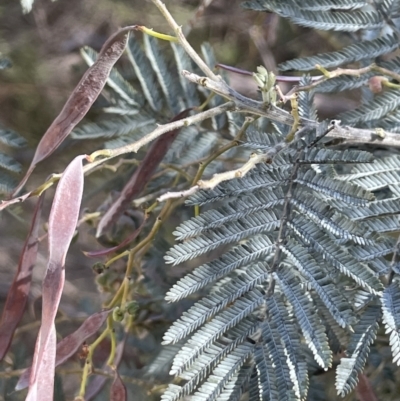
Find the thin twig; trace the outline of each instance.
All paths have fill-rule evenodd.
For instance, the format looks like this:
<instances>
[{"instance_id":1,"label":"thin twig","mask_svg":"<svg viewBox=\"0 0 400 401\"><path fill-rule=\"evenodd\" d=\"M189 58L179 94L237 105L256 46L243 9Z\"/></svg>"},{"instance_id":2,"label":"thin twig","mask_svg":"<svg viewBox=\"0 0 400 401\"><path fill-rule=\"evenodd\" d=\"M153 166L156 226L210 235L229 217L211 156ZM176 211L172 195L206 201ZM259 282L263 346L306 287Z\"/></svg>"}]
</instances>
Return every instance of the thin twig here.
<instances>
[{"instance_id":1,"label":"thin twig","mask_svg":"<svg viewBox=\"0 0 400 401\"><path fill-rule=\"evenodd\" d=\"M235 105L231 102L228 102L221 105L200 113L186 117L180 120L161 125L141 139L130 144L114 149L105 149L94 152L89 158L93 160L100 156L105 156L105 158L87 165L84 168L84 172L86 173L96 167L100 164L113 158L128 153L136 153L141 148L158 137L167 132L189 126L203 121L233 109Z\"/></svg>"},{"instance_id":2,"label":"thin twig","mask_svg":"<svg viewBox=\"0 0 400 401\"><path fill-rule=\"evenodd\" d=\"M251 114L268 118L273 121L289 125L294 125L294 119L292 115L284 110L272 105L267 105L261 102L246 97L235 91L225 82L221 80L217 82L205 77L201 77L193 73L187 71L183 71L183 75L189 80L204 87L229 100L234 103L236 107L236 111L245 112ZM400 147L400 137L397 133L392 133L380 130L369 130L340 125L340 121L336 121L335 126L326 136L344 139L345 143L360 144L378 144L379 146L396 147ZM312 120L300 118L300 126L318 127L320 123Z\"/></svg>"},{"instance_id":3,"label":"thin twig","mask_svg":"<svg viewBox=\"0 0 400 401\"><path fill-rule=\"evenodd\" d=\"M182 31L182 28L176 22L172 16L169 12L165 4L159 0L152 0L169 24L174 31L180 43L186 52L198 66L207 76L213 80L218 80L219 76L215 75L213 72L192 47L186 39Z\"/></svg>"},{"instance_id":4,"label":"thin twig","mask_svg":"<svg viewBox=\"0 0 400 401\"><path fill-rule=\"evenodd\" d=\"M294 122L293 116L289 113L271 104L266 104L262 102L251 99L242 95L229 86L226 82L221 79L216 81L206 77L201 77L194 73L187 71L183 71L182 74L185 78L192 82L202 86L223 97L233 102L236 107L236 111L246 112L263 117L266 117L274 121L288 125L292 125ZM309 119L301 118L300 120L300 124L305 126L318 127L318 122Z\"/></svg>"},{"instance_id":5,"label":"thin twig","mask_svg":"<svg viewBox=\"0 0 400 401\"><path fill-rule=\"evenodd\" d=\"M207 189L205 190L213 189L222 182L234 179L235 178L241 178L243 177L258 164L267 160L268 156L261 154L253 153L245 164L239 168L214 175L211 179L207 180L199 180L196 185L201 189Z\"/></svg>"},{"instance_id":6,"label":"thin twig","mask_svg":"<svg viewBox=\"0 0 400 401\"><path fill-rule=\"evenodd\" d=\"M288 145L284 140L269 149L267 152L260 154L255 153L251 154L249 160L242 166L240 168L217 174L215 174L210 180L199 180L196 185L187 190L175 192L168 192L156 199L160 202L170 199L187 197L192 195L201 189L206 190L213 189L222 182L236 178L242 178L259 163L271 163L274 157Z\"/></svg>"},{"instance_id":7,"label":"thin twig","mask_svg":"<svg viewBox=\"0 0 400 401\"><path fill-rule=\"evenodd\" d=\"M309 91L313 89L323 83L329 80L343 75L359 77L370 72L375 72L389 77L400 82L400 74L397 73L376 65L377 64L371 64L369 66L357 69L347 69L339 68L333 71L327 71L321 66L317 65L316 68L324 72L324 76L321 76L320 79L308 85L294 87L289 93L300 91Z\"/></svg>"},{"instance_id":8,"label":"thin twig","mask_svg":"<svg viewBox=\"0 0 400 401\"><path fill-rule=\"evenodd\" d=\"M196 185L186 190L175 192L168 192L164 194L157 198L158 203L159 202L163 202L170 199L180 198L184 198L192 195L198 191L200 189L198 185Z\"/></svg>"}]
</instances>

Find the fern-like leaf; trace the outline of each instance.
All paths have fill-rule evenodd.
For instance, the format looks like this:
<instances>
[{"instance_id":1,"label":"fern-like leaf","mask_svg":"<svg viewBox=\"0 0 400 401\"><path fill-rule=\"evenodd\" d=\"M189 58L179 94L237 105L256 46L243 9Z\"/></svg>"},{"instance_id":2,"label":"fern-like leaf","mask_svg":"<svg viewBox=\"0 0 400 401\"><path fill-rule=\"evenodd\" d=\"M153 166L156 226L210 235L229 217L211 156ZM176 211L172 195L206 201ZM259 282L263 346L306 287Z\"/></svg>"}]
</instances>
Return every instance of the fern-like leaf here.
<instances>
[{"instance_id":1,"label":"fern-like leaf","mask_svg":"<svg viewBox=\"0 0 400 401\"><path fill-rule=\"evenodd\" d=\"M10 176L5 174L2 172L0 172L0 194L10 194L13 189L15 188L18 183L17 181Z\"/></svg>"},{"instance_id":2,"label":"fern-like leaf","mask_svg":"<svg viewBox=\"0 0 400 401\"><path fill-rule=\"evenodd\" d=\"M271 189L279 186L288 179L290 173L289 166L284 166L273 169L271 167L263 165L257 165L253 170L253 171L241 179L236 179L223 183L213 190L207 191L200 191L188 199L187 204L192 205L196 204L201 205L229 198L247 194L259 190L269 188Z\"/></svg>"},{"instance_id":3,"label":"fern-like leaf","mask_svg":"<svg viewBox=\"0 0 400 401\"><path fill-rule=\"evenodd\" d=\"M218 210L211 210L202 214L197 217L185 222L175 230L174 234L177 240L184 240L197 235L203 232L220 227L230 222L244 218L260 211L272 208L278 205L282 205L284 201L284 195L280 188L277 188L277 190L273 192L261 191L256 196L252 195L242 198L225 206Z\"/></svg>"},{"instance_id":4,"label":"fern-like leaf","mask_svg":"<svg viewBox=\"0 0 400 401\"><path fill-rule=\"evenodd\" d=\"M390 334L390 345L392 350L393 358L393 362L400 366L400 288L398 280L396 280L383 292L382 301L383 321L385 325L387 335Z\"/></svg>"},{"instance_id":5,"label":"fern-like leaf","mask_svg":"<svg viewBox=\"0 0 400 401\"><path fill-rule=\"evenodd\" d=\"M287 365L288 365L290 377L295 389L295 393L299 396L300 399L305 399L308 389L308 375L306 362L304 357L300 351L301 345L301 339L298 331L293 323L293 315L288 310L287 306L283 303L281 295L277 290L273 297L269 297L266 299L268 316L278 335L284 345L286 352Z\"/></svg>"},{"instance_id":6,"label":"fern-like leaf","mask_svg":"<svg viewBox=\"0 0 400 401\"><path fill-rule=\"evenodd\" d=\"M14 148L20 148L26 146L27 143L25 139L13 130L7 128L0 124L0 142L7 146Z\"/></svg>"},{"instance_id":7,"label":"fern-like leaf","mask_svg":"<svg viewBox=\"0 0 400 401\"><path fill-rule=\"evenodd\" d=\"M281 340L277 328L266 319L260 326L262 334L263 342L266 346L269 352L269 355L275 369L275 375L279 400L286 400L288 401L296 399L300 400L300 394L298 382L293 383L286 357L288 352Z\"/></svg>"},{"instance_id":8,"label":"fern-like leaf","mask_svg":"<svg viewBox=\"0 0 400 401\"><path fill-rule=\"evenodd\" d=\"M277 384L275 372L272 361L266 348L263 344L258 344L255 349L254 356L256 367L257 372L257 376L253 378L253 383L250 383L254 389L255 394L252 399L254 399L256 395L258 400L264 400L279 401L279 394L277 388Z\"/></svg>"},{"instance_id":9,"label":"fern-like leaf","mask_svg":"<svg viewBox=\"0 0 400 401\"><path fill-rule=\"evenodd\" d=\"M294 2L298 7L306 10L317 11L340 10L351 10L361 8L366 5L366 0L322 0L317 3L312 0L294 0Z\"/></svg>"},{"instance_id":10,"label":"fern-like leaf","mask_svg":"<svg viewBox=\"0 0 400 401\"><path fill-rule=\"evenodd\" d=\"M293 307L296 318L307 344L313 353L315 359L320 366L326 371L331 365L332 361L332 355L324 329L315 311L309 295L304 291L290 271L279 271L273 275L284 294Z\"/></svg>"},{"instance_id":11,"label":"fern-like leaf","mask_svg":"<svg viewBox=\"0 0 400 401\"><path fill-rule=\"evenodd\" d=\"M157 82L156 77L151 66L150 62L144 53L137 41L132 35L129 40L127 48L127 53L136 75L140 83L144 95L151 108L155 111L160 111L162 107L162 99Z\"/></svg>"},{"instance_id":12,"label":"fern-like leaf","mask_svg":"<svg viewBox=\"0 0 400 401\"><path fill-rule=\"evenodd\" d=\"M233 376L230 382L226 384L225 388L219 396L218 401L240 401L241 397L248 387L248 382L249 384L251 374L253 370L253 365L245 364L238 373Z\"/></svg>"},{"instance_id":13,"label":"fern-like leaf","mask_svg":"<svg viewBox=\"0 0 400 401\"><path fill-rule=\"evenodd\" d=\"M247 343L239 346L224 359L216 368L205 383L194 393L193 398L200 401L213 401L219 399L219 396L225 386L240 369L248 359L252 353L253 345Z\"/></svg>"},{"instance_id":14,"label":"fern-like leaf","mask_svg":"<svg viewBox=\"0 0 400 401\"><path fill-rule=\"evenodd\" d=\"M375 198L372 193L350 183L333 180L331 177L324 176L323 174L318 174L312 170L309 170L303 174L300 174L295 180L295 182L308 187L335 199L339 199L347 203L357 205L364 205Z\"/></svg>"},{"instance_id":15,"label":"fern-like leaf","mask_svg":"<svg viewBox=\"0 0 400 401\"><path fill-rule=\"evenodd\" d=\"M191 107L200 105L199 97L197 92L195 86L186 79L185 79L181 73L184 70L190 71L193 70L194 65L189 57L181 46L175 43L171 42L171 45L174 52L179 78L185 97L185 101L187 106Z\"/></svg>"},{"instance_id":16,"label":"fern-like leaf","mask_svg":"<svg viewBox=\"0 0 400 401\"><path fill-rule=\"evenodd\" d=\"M206 63L211 69L215 69L216 61L215 56L212 48L209 43L203 43L201 46L201 51ZM220 115L212 118L212 124L214 130L219 130L225 125L226 121L226 114L220 114ZM224 103L226 101L221 96L217 95L212 97L210 101L210 106L215 107Z\"/></svg>"},{"instance_id":17,"label":"fern-like leaf","mask_svg":"<svg viewBox=\"0 0 400 401\"><path fill-rule=\"evenodd\" d=\"M178 320L172 325L165 335L165 338L173 337L173 342L176 342L183 338L188 336L192 332L214 316L228 305L247 293L257 286L267 281L269 274L267 267L261 263L246 267L246 270L241 274L233 278L221 288L219 286L216 291L211 290L210 295L204 298L193 306Z\"/></svg>"},{"instance_id":18,"label":"fern-like leaf","mask_svg":"<svg viewBox=\"0 0 400 401\"><path fill-rule=\"evenodd\" d=\"M381 95L376 97L370 102L366 104L355 110L344 113L337 117L345 123L351 124L355 124L361 122L372 120L377 120L381 118L391 111L395 110L400 104L400 96L397 90L389 89Z\"/></svg>"},{"instance_id":19,"label":"fern-like leaf","mask_svg":"<svg viewBox=\"0 0 400 401\"><path fill-rule=\"evenodd\" d=\"M363 167L369 165L366 163L374 163L373 155L369 152L357 151L347 149L343 151L337 151L329 149L323 148L314 148L305 154L303 159L298 162L301 163L321 163L334 164L338 163L343 164L359 164Z\"/></svg>"},{"instance_id":20,"label":"fern-like leaf","mask_svg":"<svg viewBox=\"0 0 400 401\"><path fill-rule=\"evenodd\" d=\"M101 138L106 139L122 137L130 137L130 141L134 137L138 139L153 128L155 120L144 116L135 116L121 116L116 119L109 119L101 122L87 123L74 130L71 135L73 139L97 139Z\"/></svg>"},{"instance_id":21,"label":"fern-like leaf","mask_svg":"<svg viewBox=\"0 0 400 401\"><path fill-rule=\"evenodd\" d=\"M328 53L324 53L309 57L291 60L283 63L278 66L282 71L292 70L309 71L314 70L317 63L325 68L335 68L341 65L363 60L377 57L383 54L389 53L395 50L400 46L395 35L388 35L369 41L365 41L353 44L348 46L342 50Z\"/></svg>"},{"instance_id":22,"label":"fern-like leaf","mask_svg":"<svg viewBox=\"0 0 400 401\"><path fill-rule=\"evenodd\" d=\"M176 74L173 74L174 69L168 68L166 59L161 51L155 38L149 35L144 35L145 50L152 67L155 72L169 108L172 110L174 115L177 114L185 108L183 103L182 94L182 90Z\"/></svg>"},{"instance_id":23,"label":"fern-like leaf","mask_svg":"<svg viewBox=\"0 0 400 401\"><path fill-rule=\"evenodd\" d=\"M20 173L22 168L21 164L11 157L5 154L0 152L0 167L11 172L18 173Z\"/></svg>"},{"instance_id":24,"label":"fern-like leaf","mask_svg":"<svg viewBox=\"0 0 400 401\"><path fill-rule=\"evenodd\" d=\"M214 342L223 336L227 331L235 326L253 313L256 309L260 307L263 302L263 295L258 291L255 290L236 301L233 305L223 311L213 319L196 332L177 354L174 360L171 374L179 374L190 367L198 356ZM164 345L175 341L174 335L167 332L163 340Z\"/></svg>"},{"instance_id":25,"label":"fern-like leaf","mask_svg":"<svg viewBox=\"0 0 400 401\"><path fill-rule=\"evenodd\" d=\"M282 247L283 252L287 254L311 286L317 293L331 314L339 325L343 328L352 324L355 322L355 317L349 308L347 300L342 295L326 273L310 255L308 250L292 240Z\"/></svg>"},{"instance_id":26,"label":"fern-like leaf","mask_svg":"<svg viewBox=\"0 0 400 401\"><path fill-rule=\"evenodd\" d=\"M336 372L336 387L338 394L343 396L349 393L358 384L358 374L361 373L365 365L367 357L369 353L371 344L375 339L378 328L378 321L381 314L379 305L375 303L371 303L363 313L358 323L354 328L354 332L346 352L349 357L342 358Z\"/></svg>"},{"instance_id":27,"label":"fern-like leaf","mask_svg":"<svg viewBox=\"0 0 400 401\"><path fill-rule=\"evenodd\" d=\"M228 224L209 233L200 235L196 238L190 239L182 243L177 245L168 252L165 260L169 263L178 264L197 257L217 248L221 246L237 242L250 236L270 231L279 226L280 221L275 212L271 211L262 211L256 215L247 217Z\"/></svg>"},{"instance_id":28,"label":"fern-like leaf","mask_svg":"<svg viewBox=\"0 0 400 401\"><path fill-rule=\"evenodd\" d=\"M377 29L383 27L383 21L380 15L375 12L354 11L350 12L342 11L314 11L304 10L291 3L274 0L255 0L244 2L243 6L247 8L259 11L268 11L273 12L285 18L289 19L294 23L302 26L315 28L321 30L328 30L352 32L358 31L362 29Z\"/></svg>"},{"instance_id":29,"label":"fern-like leaf","mask_svg":"<svg viewBox=\"0 0 400 401\"><path fill-rule=\"evenodd\" d=\"M227 275L233 271L253 263L271 253L275 246L268 236L262 235L254 237L245 243L236 247L223 255L218 259L205 265L198 267L191 273L183 278L169 290L166 296L166 301L175 302L197 291L211 283Z\"/></svg>"}]
</instances>

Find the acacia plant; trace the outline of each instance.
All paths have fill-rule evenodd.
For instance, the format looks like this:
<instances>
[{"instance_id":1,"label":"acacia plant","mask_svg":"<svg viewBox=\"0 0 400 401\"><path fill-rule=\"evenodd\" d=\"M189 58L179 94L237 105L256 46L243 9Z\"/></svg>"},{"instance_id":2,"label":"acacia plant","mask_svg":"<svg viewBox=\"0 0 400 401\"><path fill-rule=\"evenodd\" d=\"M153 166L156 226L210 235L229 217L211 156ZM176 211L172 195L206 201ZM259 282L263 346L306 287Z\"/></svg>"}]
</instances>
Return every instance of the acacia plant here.
<instances>
[{"instance_id":1,"label":"acacia plant","mask_svg":"<svg viewBox=\"0 0 400 401\"><path fill-rule=\"evenodd\" d=\"M37 252L43 196L49 187L58 182L48 222L48 265L43 283L41 324L31 366L20 377L16 390L28 389L27 400L53 400L54 370L81 349L84 359L76 400L91 400L111 375L110 400L128 400L127 383L145 386L148 396L169 400L318 400L327 383L318 379L335 369L337 396L346 396L356 387L359 400L371 400L373 390L365 366L381 366L380 388L392 397L385 384L398 373L394 365L400 364L400 290L399 269L400 158L397 153L400 143L400 58L389 56L399 50L399 0L252 0L242 4L254 12L276 13L285 21L319 30L345 32L352 43L338 51L290 60L279 65L279 72L295 71L305 75L281 76L260 67L253 74L226 66L219 70L210 44L205 44L196 53L161 0L152 0L172 28L169 35L136 25L125 27L109 38L99 53L87 47L80 51L89 68L40 142L28 172L1 209L31 198L39 198L15 278L10 290L0 326L0 356L6 357L16 327L23 314ZM98 258L94 266L99 289L105 293L104 309L88 317L77 330L57 342L55 320L63 288L66 253L77 226L79 231L90 228L99 242L99 249L84 253L89 258ZM191 306L165 331L161 353L139 371L126 371L120 378L122 356L141 326L155 319L155 309L165 323L178 310L158 299L162 292L169 304L186 298ZM43 164L69 134L77 140L101 139L105 146L74 158L62 174L55 174L35 190L20 194L38 162ZM117 196L97 202L98 210L89 212L82 204L83 182L106 167L115 173L104 186L110 188L118 175L124 183ZM360 91L360 105L329 120L319 120L313 95L355 89ZM260 99L248 98L229 86L226 71L252 75L260 92ZM80 123L106 84L107 107L99 121ZM135 80L128 83L113 65L125 53L133 69ZM93 360L101 344L108 339L111 347L103 369ZM298 80L290 92L283 94L276 84L281 80ZM170 283L169 265L181 265L179 282ZM171 221L182 221L173 232L177 243L170 242ZM168 385L161 372L167 368L174 377ZM11 159L3 158L5 167L11 166ZM380 332L380 345L374 342Z\"/></svg>"}]
</instances>

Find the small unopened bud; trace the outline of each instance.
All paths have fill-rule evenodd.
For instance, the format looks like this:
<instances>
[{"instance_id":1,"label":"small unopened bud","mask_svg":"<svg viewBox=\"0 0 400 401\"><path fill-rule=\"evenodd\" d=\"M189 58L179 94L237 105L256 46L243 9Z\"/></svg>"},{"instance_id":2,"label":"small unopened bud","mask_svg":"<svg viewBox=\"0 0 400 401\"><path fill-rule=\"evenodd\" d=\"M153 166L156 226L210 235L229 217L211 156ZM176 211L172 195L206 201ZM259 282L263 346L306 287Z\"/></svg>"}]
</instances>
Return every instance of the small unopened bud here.
<instances>
[{"instance_id":1,"label":"small unopened bud","mask_svg":"<svg viewBox=\"0 0 400 401\"><path fill-rule=\"evenodd\" d=\"M132 301L128 303L125 308L126 312L130 315L135 315L139 307L138 303L136 301Z\"/></svg>"},{"instance_id":2,"label":"small unopened bud","mask_svg":"<svg viewBox=\"0 0 400 401\"><path fill-rule=\"evenodd\" d=\"M92 270L97 274L102 274L104 272L105 268L105 267L104 263L100 262L95 263L92 267Z\"/></svg>"},{"instance_id":3,"label":"small unopened bud","mask_svg":"<svg viewBox=\"0 0 400 401\"><path fill-rule=\"evenodd\" d=\"M113 309L112 316L114 321L116 321L121 322L124 318L124 313L121 309L120 307L116 307Z\"/></svg>"}]
</instances>

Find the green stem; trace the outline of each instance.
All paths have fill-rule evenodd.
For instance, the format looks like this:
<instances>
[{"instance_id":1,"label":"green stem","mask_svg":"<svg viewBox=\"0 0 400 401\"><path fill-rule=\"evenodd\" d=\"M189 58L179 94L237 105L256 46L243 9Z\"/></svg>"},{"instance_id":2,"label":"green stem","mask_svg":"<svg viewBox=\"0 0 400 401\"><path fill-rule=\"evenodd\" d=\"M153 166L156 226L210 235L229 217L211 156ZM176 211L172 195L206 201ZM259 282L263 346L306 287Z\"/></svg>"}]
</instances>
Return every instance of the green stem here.
<instances>
[{"instance_id":1,"label":"green stem","mask_svg":"<svg viewBox=\"0 0 400 401\"><path fill-rule=\"evenodd\" d=\"M110 331L110 327L109 320L111 315L109 315L107 322L107 327L100 335L88 348L88 353L82 375L81 383L80 387L79 396L84 399L86 388L88 378L92 370L92 363L93 355L94 351L99 344L109 335Z\"/></svg>"},{"instance_id":2,"label":"green stem","mask_svg":"<svg viewBox=\"0 0 400 401\"><path fill-rule=\"evenodd\" d=\"M113 325L113 318L111 313L110 313L107 318L107 326L106 330L107 330L111 340L111 346L110 355L107 362L107 365L112 367L115 358L116 346L116 340L115 331Z\"/></svg>"}]
</instances>

